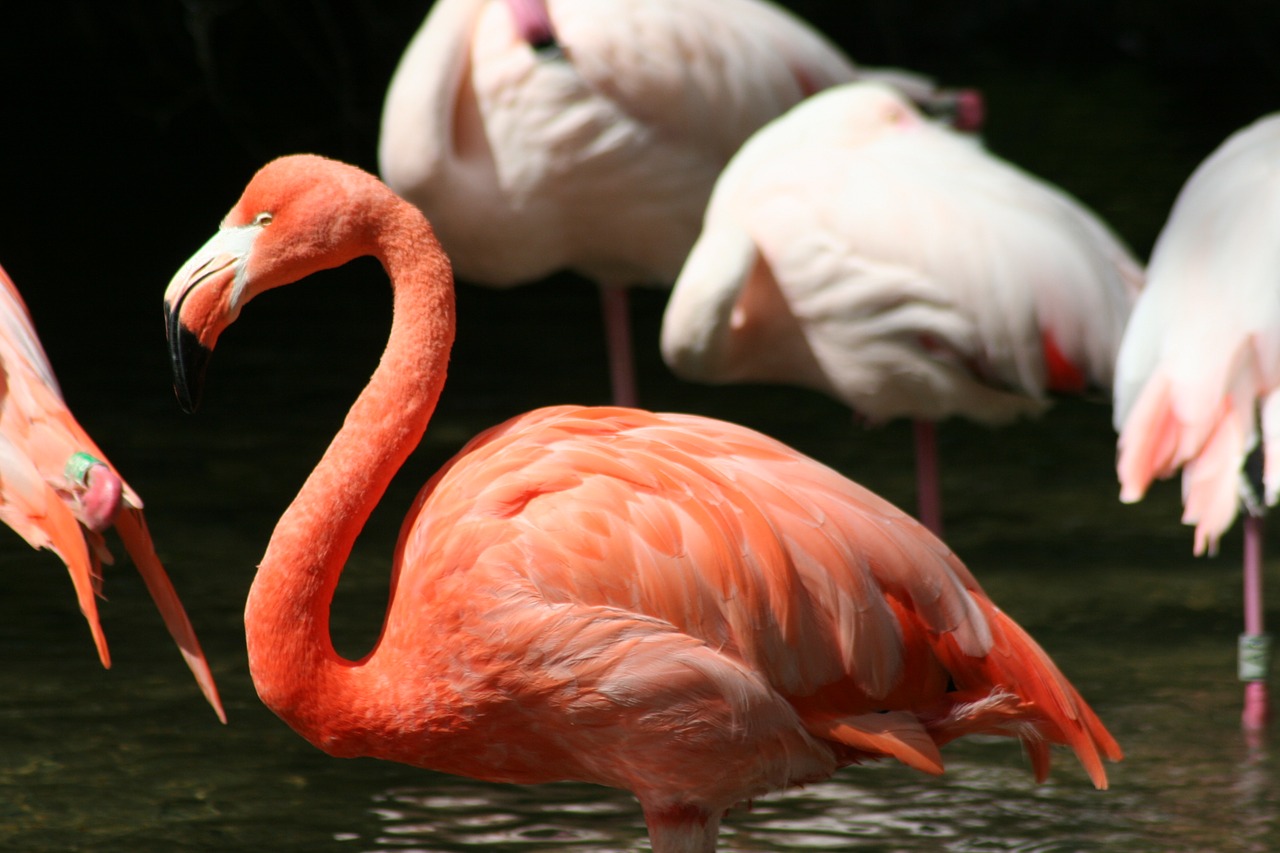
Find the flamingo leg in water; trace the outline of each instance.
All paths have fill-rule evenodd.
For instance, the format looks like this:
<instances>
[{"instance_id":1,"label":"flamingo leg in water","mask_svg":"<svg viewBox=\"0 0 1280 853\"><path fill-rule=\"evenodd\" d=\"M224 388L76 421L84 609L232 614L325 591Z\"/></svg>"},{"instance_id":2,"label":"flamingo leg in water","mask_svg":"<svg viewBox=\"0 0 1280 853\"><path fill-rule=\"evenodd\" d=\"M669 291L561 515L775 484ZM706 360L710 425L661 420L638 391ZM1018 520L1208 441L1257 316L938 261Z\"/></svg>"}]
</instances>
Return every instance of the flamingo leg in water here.
<instances>
[{"instance_id":1,"label":"flamingo leg in water","mask_svg":"<svg viewBox=\"0 0 1280 853\"><path fill-rule=\"evenodd\" d=\"M601 284L600 288L614 404L633 408L638 405L638 398L631 335L628 295L625 288Z\"/></svg>"},{"instance_id":2,"label":"flamingo leg in water","mask_svg":"<svg viewBox=\"0 0 1280 853\"><path fill-rule=\"evenodd\" d=\"M938 537L942 539L942 516L940 490L938 456L935 425L932 421L916 420L913 422L916 462L916 479L918 510L918 517L922 524Z\"/></svg>"},{"instance_id":3,"label":"flamingo leg in water","mask_svg":"<svg viewBox=\"0 0 1280 853\"><path fill-rule=\"evenodd\" d=\"M646 822L650 836L653 853L715 853L721 818L700 813L695 809L676 808L663 811L645 811Z\"/></svg>"},{"instance_id":4,"label":"flamingo leg in water","mask_svg":"<svg viewBox=\"0 0 1280 853\"><path fill-rule=\"evenodd\" d=\"M1242 723L1246 730L1255 731L1263 729L1269 718L1269 704L1266 681L1270 649L1270 637L1265 633L1263 616L1262 553L1263 517L1246 513L1244 523L1244 632L1240 641L1240 678L1245 681L1245 690Z\"/></svg>"}]
</instances>

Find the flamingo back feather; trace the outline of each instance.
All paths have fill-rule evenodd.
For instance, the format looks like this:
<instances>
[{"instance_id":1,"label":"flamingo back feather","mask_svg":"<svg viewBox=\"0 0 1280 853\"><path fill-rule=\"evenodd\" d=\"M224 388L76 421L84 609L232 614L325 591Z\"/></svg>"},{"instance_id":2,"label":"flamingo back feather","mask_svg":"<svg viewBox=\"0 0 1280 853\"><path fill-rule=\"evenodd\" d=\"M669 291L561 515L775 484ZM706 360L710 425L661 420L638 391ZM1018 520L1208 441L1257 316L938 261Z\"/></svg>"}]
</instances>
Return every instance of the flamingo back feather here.
<instances>
[{"instance_id":1,"label":"flamingo back feather","mask_svg":"<svg viewBox=\"0 0 1280 853\"><path fill-rule=\"evenodd\" d=\"M819 93L761 129L738 151L717 181L700 236L680 273L662 324L663 355L679 375L702 381L786 381L825 391L876 423L899 416L936 420L956 414L993 424L1045 409L1050 393L1110 387L1121 333L1144 274L1127 249L1097 216L1061 190L987 153L974 140L924 118L900 95L879 84L854 83Z\"/></svg>"},{"instance_id":2,"label":"flamingo back feather","mask_svg":"<svg viewBox=\"0 0 1280 853\"><path fill-rule=\"evenodd\" d=\"M549 0L545 8L555 32L555 51L538 50L506 4L481 0L442 0L434 5L403 55L387 93L379 142L379 166L388 185L427 213L462 279L495 286L513 286L568 267L606 284L671 286L695 237L717 173L754 130L814 92L867 74L815 29L780 6L758 0L649 0ZM945 103L954 98L918 74L871 71L925 101ZM504 251L492 252L488 235L504 233Z\"/></svg>"},{"instance_id":3,"label":"flamingo back feather","mask_svg":"<svg viewBox=\"0 0 1280 853\"><path fill-rule=\"evenodd\" d=\"M1117 760L1120 749L1087 705L1038 645L992 603L962 563L913 519L825 466L750 430L697 417L603 408L561 407L530 412L478 436L424 488L398 547L399 561L438 568L415 574L412 589L396 589L388 626L397 622L394 608L439 595L448 576L464 565L493 578L492 585L552 607L605 609L649 632L682 637L715 652L735 680L752 671L794 709L804 730L828 743L838 764L890 756L931 773L942 769L938 746L964 734L983 732L1018 736L1026 742L1038 777L1047 769L1047 743L1068 743L1099 787L1107 784L1099 756Z\"/></svg>"}]
</instances>

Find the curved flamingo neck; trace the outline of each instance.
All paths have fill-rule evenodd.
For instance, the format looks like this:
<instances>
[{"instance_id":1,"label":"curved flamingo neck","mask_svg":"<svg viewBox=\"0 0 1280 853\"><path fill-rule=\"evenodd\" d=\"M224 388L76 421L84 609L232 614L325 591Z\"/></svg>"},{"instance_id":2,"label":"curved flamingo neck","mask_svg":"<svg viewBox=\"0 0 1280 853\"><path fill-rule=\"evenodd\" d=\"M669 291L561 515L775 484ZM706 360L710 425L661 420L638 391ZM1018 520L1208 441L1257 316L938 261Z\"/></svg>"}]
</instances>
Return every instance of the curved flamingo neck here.
<instances>
[{"instance_id":1,"label":"curved flamingo neck","mask_svg":"<svg viewBox=\"0 0 1280 853\"><path fill-rule=\"evenodd\" d=\"M251 589L245 615L250 674L263 702L306 738L331 753L343 750L333 739L337 718L352 715L351 700L360 693L351 683L376 650L357 663L337 656L329 632L330 605L341 573L356 538L398 469L422 438L443 386L454 333L454 298L450 265L424 218L409 205L395 198L377 214L369 253L379 257L393 286L393 319L388 343L374 374L349 411L345 422L275 529Z\"/></svg>"}]
</instances>

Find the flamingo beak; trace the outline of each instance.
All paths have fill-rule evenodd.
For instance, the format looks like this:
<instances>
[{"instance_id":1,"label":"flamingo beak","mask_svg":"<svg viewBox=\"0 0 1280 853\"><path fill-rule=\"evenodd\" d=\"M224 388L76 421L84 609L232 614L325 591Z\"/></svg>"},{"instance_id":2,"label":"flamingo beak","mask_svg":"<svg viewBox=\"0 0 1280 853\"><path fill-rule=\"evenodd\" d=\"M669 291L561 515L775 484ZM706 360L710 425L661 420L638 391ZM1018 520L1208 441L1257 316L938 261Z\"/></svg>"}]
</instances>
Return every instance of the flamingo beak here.
<instances>
[{"instance_id":1,"label":"flamingo beak","mask_svg":"<svg viewBox=\"0 0 1280 853\"><path fill-rule=\"evenodd\" d=\"M165 324L171 360L175 393L183 410L189 413L197 409L201 401L206 371L218 336L236 317L245 298L246 262L260 226L223 227L187 261L174 276L165 292L164 303Z\"/></svg>"},{"instance_id":2,"label":"flamingo beak","mask_svg":"<svg viewBox=\"0 0 1280 853\"><path fill-rule=\"evenodd\" d=\"M946 124L963 133L979 133L985 124L986 113L985 100L979 90L970 88L955 90L943 90L933 102L920 105L925 114Z\"/></svg>"},{"instance_id":3,"label":"flamingo beak","mask_svg":"<svg viewBox=\"0 0 1280 853\"><path fill-rule=\"evenodd\" d=\"M199 409L208 364L213 351L199 343L197 335L184 327L180 319L180 305L178 311L170 311L170 306L165 304L165 318L171 361L175 394L182 409L189 414Z\"/></svg>"}]
</instances>

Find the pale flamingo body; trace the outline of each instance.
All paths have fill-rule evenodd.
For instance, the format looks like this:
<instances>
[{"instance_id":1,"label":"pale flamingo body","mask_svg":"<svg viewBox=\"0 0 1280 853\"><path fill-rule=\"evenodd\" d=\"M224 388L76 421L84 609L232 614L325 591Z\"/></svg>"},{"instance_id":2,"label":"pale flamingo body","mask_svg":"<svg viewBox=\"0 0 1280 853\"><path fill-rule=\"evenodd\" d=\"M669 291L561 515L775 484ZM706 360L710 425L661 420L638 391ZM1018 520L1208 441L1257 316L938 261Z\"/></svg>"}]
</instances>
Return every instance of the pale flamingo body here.
<instances>
[{"instance_id":1,"label":"pale flamingo body","mask_svg":"<svg viewBox=\"0 0 1280 853\"><path fill-rule=\"evenodd\" d=\"M1114 423L1119 434L1118 475L1124 502L1140 501L1153 481L1182 471L1183 521L1195 526L1194 553L1215 553L1220 539L1234 521L1243 501L1252 511L1246 523L1246 636L1263 635L1261 585L1261 512L1276 503L1280 485L1280 239L1280 114L1266 117L1231 136L1200 165L1183 188L1153 250L1148 269L1149 285L1136 305L1119 354L1115 391ZM1255 679L1246 696L1245 725L1257 729L1267 715L1262 679ZM1261 470L1247 474L1246 461L1255 450L1261 452Z\"/></svg>"},{"instance_id":2,"label":"pale flamingo body","mask_svg":"<svg viewBox=\"0 0 1280 853\"><path fill-rule=\"evenodd\" d=\"M627 335L624 288L636 285L670 287L694 239L716 175L735 150L758 127L810 93L863 74L835 46L789 12L760 0L521 0L439 0L408 47L389 87L383 113L378 162L386 183L429 215L461 279L502 288L531 282L563 269L572 269L602 286L611 338ZM880 72L921 97L945 106L973 103L974 96L939 92L925 79L902 72ZM632 405L635 397L629 346L613 339L615 401Z\"/></svg>"},{"instance_id":3,"label":"pale flamingo body","mask_svg":"<svg viewBox=\"0 0 1280 853\"><path fill-rule=\"evenodd\" d=\"M1022 737L1038 777L1048 772L1048 743L1069 743L1099 787L1107 782L1101 758L1120 758L1119 749L1096 717L1034 641L994 606L954 554L913 520L827 467L749 429L699 417L572 406L535 410L482 433L434 475L409 511L396 547L388 612L376 646L357 662L338 657L328 634L330 603L350 547L393 475L421 439L441 391L454 329L452 280L447 259L418 211L358 168L306 155L275 160L255 176L219 231L176 275L164 300L179 397L190 408L209 352L249 298L366 253L378 256L393 282L393 324L382 361L315 470L276 527L248 597L246 627L251 675L263 701L310 742L336 756L368 755L493 781L529 783L574 779L630 789L641 801L656 852L712 851L721 815L738 801L827 776L842 765L889 756L928 772L942 772L939 745L974 731Z\"/></svg>"},{"instance_id":4,"label":"pale flamingo body","mask_svg":"<svg viewBox=\"0 0 1280 853\"><path fill-rule=\"evenodd\" d=\"M125 547L140 572L168 628L211 706L225 720L214 681L189 619L156 554L142 514L142 502L70 413L22 298L4 270L0 268L0 370L3 374L0 389L0 519L35 548L53 550L66 565L103 666L110 667L110 656L95 601L102 585L101 564L112 562L101 532L114 525Z\"/></svg>"},{"instance_id":5,"label":"pale flamingo body","mask_svg":"<svg viewBox=\"0 0 1280 853\"><path fill-rule=\"evenodd\" d=\"M762 129L735 155L716 185L700 235L675 285L662 325L662 352L668 364L683 378L708 382L767 381L807 386L841 400L872 424L903 417L932 422L956 415L993 425L1044 411L1052 393L1110 387L1116 349L1143 271L1100 219L1067 194L988 153L973 139L924 118L901 96L880 84L856 83L820 93Z\"/></svg>"}]
</instances>

